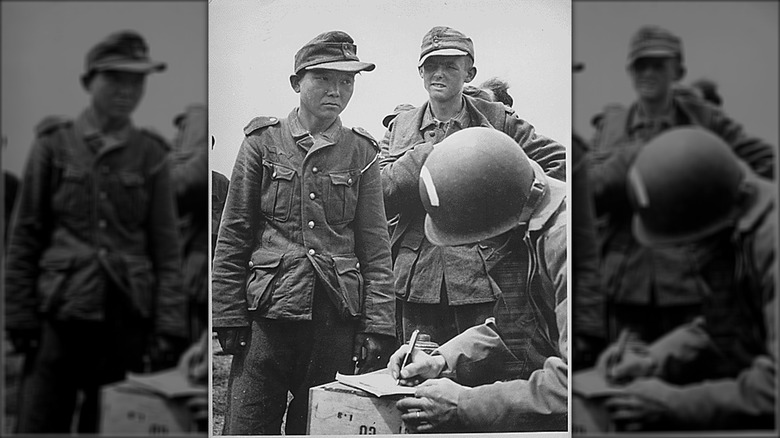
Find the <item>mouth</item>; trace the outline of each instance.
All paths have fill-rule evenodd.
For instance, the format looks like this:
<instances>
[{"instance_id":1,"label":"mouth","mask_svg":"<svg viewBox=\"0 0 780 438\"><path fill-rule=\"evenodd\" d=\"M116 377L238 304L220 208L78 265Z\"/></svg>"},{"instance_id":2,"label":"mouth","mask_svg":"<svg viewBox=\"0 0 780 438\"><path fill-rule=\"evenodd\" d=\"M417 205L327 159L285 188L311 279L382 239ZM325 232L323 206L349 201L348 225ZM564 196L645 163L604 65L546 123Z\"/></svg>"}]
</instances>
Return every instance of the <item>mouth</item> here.
<instances>
[{"instance_id":1,"label":"mouth","mask_svg":"<svg viewBox=\"0 0 780 438\"><path fill-rule=\"evenodd\" d=\"M338 109L342 107L338 104L334 103L326 102L327 103L323 103L322 106L327 108Z\"/></svg>"},{"instance_id":2,"label":"mouth","mask_svg":"<svg viewBox=\"0 0 780 438\"><path fill-rule=\"evenodd\" d=\"M430 87L434 89L445 89L448 87L444 84L438 83L431 83Z\"/></svg>"}]
</instances>

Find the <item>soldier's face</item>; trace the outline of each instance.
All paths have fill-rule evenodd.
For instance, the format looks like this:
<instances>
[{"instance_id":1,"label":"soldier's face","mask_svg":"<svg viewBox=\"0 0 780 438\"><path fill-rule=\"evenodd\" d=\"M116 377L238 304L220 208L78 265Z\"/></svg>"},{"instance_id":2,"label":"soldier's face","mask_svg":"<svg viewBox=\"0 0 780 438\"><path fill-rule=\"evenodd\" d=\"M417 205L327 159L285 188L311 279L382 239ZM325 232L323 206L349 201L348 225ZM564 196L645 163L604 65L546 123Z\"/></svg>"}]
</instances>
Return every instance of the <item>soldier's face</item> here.
<instances>
[{"instance_id":1,"label":"soldier's face","mask_svg":"<svg viewBox=\"0 0 780 438\"><path fill-rule=\"evenodd\" d=\"M465 83L470 82L474 76L475 70L467 56L431 56L425 60L424 64L420 68L420 73L423 79L425 89L428 91L430 99L443 102L452 100L460 96Z\"/></svg>"},{"instance_id":2,"label":"soldier's face","mask_svg":"<svg viewBox=\"0 0 780 438\"><path fill-rule=\"evenodd\" d=\"M318 119L324 121L333 120L345 109L353 94L355 73L321 69L314 69L305 72L302 77L293 80L292 86L295 91L300 93L300 101L301 109Z\"/></svg>"},{"instance_id":3,"label":"soldier's face","mask_svg":"<svg viewBox=\"0 0 780 438\"><path fill-rule=\"evenodd\" d=\"M97 111L110 118L127 118L137 107L144 92L146 74L140 73L117 71L104 71L96 74L89 83L88 90L91 95L92 105Z\"/></svg>"},{"instance_id":4,"label":"soldier's face","mask_svg":"<svg viewBox=\"0 0 780 438\"><path fill-rule=\"evenodd\" d=\"M647 57L638 59L628 68L636 91L640 99L651 101L665 99L678 77L679 72L677 60L673 58L659 57Z\"/></svg>"}]
</instances>

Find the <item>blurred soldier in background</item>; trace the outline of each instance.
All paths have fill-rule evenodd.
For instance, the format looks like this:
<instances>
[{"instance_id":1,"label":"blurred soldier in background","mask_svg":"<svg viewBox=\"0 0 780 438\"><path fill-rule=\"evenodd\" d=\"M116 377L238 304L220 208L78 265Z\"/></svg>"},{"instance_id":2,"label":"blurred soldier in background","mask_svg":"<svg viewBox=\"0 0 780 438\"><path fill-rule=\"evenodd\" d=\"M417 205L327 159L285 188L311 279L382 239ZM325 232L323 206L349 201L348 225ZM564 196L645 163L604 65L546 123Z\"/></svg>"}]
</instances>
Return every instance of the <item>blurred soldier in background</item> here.
<instances>
[{"instance_id":1,"label":"blurred soldier in background","mask_svg":"<svg viewBox=\"0 0 780 438\"><path fill-rule=\"evenodd\" d=\"M149 366L143 362L151 340L153 366L174 366L186 335L186 297L181 290L179 244L173 190L165 140L149 131L136 128L130 118L143 96L146 75L166 69L164 63L150 61L145 40L133 30L114 33L88 51L81 83L90 96L90 106L74 120L47 117L36 127L36 137L26 168L10 238L5 295L6 327L15 349L26 352L25 375L21 392L18 433L70 433L79 390L83 393L78 424L79 432L96 432L97 425L98 391L101 385L124 379L127 371L141 372Z\"/></svg>"},{"instance_id":2,"label":"blurred soldier in background","mask_svg":"<svg viewBox=\"0 0 780 438\"><path fill-rule=\"evenodd\" d=\"M624 327L645 341L651 341L675 326L690 320L700 312L702 299L695 277L689 274L687 263L678 259L675 253L659 249L642 247L630 233L631 211L626 194L627 172L636 155L647 141L675 126L698 125L714 133L725 141L742 160L761 176L771 178L774 174L774 150L772 146L744 134L741 127L714 106L689 93L674 93L674 86L685 74L681 39L668 31L657 26L647 26L639 29L631 40L627 67L639 99L628 108L612 105L605 109L592 145L594 151L589 175L597 213L601 217L602 267L602 281L610 299L610 335L613 339Z\"/></svg>"},{"instance_id":3,"label":"blurred soldier in background","mask_svg":"<svg viewBox=\"0 0 780 438\"><path fill-rule=\"evenodd\" d=\"M441 346L430 356L417 349L413 351L411 364L400 370L408 345L401 346L387 365L394 377L401 376L405 384L422 379L431 379L419 385L414 398L403 398L397 404L408 427L414 431L461 432L567 430L568 381L566 184L546 176L539 165L529 158L510 136L488 127L471 127L452 134L434 147L422 168L419 187L421 201L427 213L424 224L426 237L434 244L447 246L477 243L496 248L485 261L491 275L502 286L502 296L496 304L495 317L467 329ZM516 338L516 333L524 327L532 327L524 338Z\"/></svg>"},{"instance_id":4,"label":"blurred soldier in background","mask_svg":"<svg viewBox=\"0 0 780 438\"><path fill-rule=\"evenodd\" d=\"M390 125L381 143L382 151L381 167L385 206L388 218L400 215L391 239L394 257L395 289L403 319L402 336L406 340L415 328L431 336L431 341L441 344L469 327L479 324L494 313L494 308L505 287L512 287L512 279L506 285L489 274L485 261L497 259L506 248L494 242L480 244L473 242L464 245L443 247L434 246L424 235L423 226L425 215L418 192L418 180L423 163L436 145L450 135L467 127L489 127L506 133L534 160L540 164L548 176L565 180L565 148L553 140L537 134L533 126L518 117L511 108L499 103L463 95L464 85L475 78L473 41L461 32L448 27L433 27L423 38L417 68L430 99L417 108L399 113ZM534 338L530 327L519 328L510 336L518 340Z\"/></svg>"},{"instance_id":5,"label":"blurred soldier in background","mask_svg":"<svg viewBox=\"0 0 780 438\"><path fill-rule=\"evenodd\" d=\"M723 140L702 128L675 128L657 137L643 148L629 170L628 183L634 216L633 233L641 245L664 248L679 254L686 262L703 302L694 320L681 325L649 345L637 343L623 354L615 344L608 348L599 360L599 367L613 382L628 385L605 403L619 430L668 430L773 429L775 425L776 356L777 352L775 281L776 258L777 190L773 182L759 177L740 160Z\"/></svg>"},{"instance_id":6,"label":"blurred soldier in background","mask_svg":"<svg viewBox=\"0 0 780 438\"><path fill-rule=\"evenodd\" d=\"M509 107L513 107L513 98L508 92L509 84L505 81L497 77L493 77L485 81L478 87L483 90L487 90L491 95L490 100L503 103Z\"/></svg>"}]
</instances>

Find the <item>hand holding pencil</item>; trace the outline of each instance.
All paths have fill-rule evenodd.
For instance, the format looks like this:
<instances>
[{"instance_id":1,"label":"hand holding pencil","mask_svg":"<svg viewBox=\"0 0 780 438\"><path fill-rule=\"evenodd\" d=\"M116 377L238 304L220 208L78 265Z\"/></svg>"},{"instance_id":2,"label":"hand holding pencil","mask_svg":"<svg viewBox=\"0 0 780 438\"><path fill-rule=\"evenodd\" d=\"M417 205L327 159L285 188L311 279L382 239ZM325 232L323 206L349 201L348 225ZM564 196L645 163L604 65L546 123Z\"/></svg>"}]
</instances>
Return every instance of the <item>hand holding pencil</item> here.
<instances>
[{"instance_id":1,"label":"hand holding pencil","mask_svg":"<svg viewBox=\"0 0 780 438\"><path fill-rule=\"evenodd\" d=\"M445 365L444 357L438 356L432 356L413 346L416 342L419 333L415 331L410 339L410 342L401 346L391 357L388 363L388 369L392 377L397 380L397 384L405 386L414 386L424 380L438 377Z\"/></svg>"},{"instance_id":2,"label":"hand holding pencil","mask_svg":"<svg viewBox=\"0 0 780 438\"><path fill-rule=\"evenodd\" d=\"M625 384L630 382L637 378L651 376L655 369L655 361L650 355L646 345L635 339L630 331L624 329L616 342L608 347L601 355L597 363L597 368L602 370L606 379L613 384Z\"/></svg>"}]
</instances>

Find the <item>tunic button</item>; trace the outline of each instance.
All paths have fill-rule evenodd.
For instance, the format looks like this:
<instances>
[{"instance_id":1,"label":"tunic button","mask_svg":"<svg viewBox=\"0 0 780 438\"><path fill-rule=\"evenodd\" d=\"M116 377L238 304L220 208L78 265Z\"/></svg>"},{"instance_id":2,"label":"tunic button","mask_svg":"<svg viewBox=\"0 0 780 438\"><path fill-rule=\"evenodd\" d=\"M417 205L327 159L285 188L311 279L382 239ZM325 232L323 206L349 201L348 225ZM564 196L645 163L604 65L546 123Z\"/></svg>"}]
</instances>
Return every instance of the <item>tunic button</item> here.
<instances>
[{"instance_id":1,"label":"tunic button","mask_svg":"<svg viewBox=\"0 0 780 438\"><path fill-rule=\"evenodd\" d=\"M101 229L106 228L106 221L101 219L102 220L99 220L98 224Z\"/></svg>"},{"instance_id":2,"label":"tunic button","mask_svg":"<svg viewBox=\"0 0 780 438\"><path fill-rule=\"evenodd\" d=\"M276 178L277 177L277 173L275 171L272 175L272 178Z\"/></svg>"},{"instance_id":3,"label":"tunic button","mask_svg":"<svg viewBox=\"0 0 780 438\"><path fill-rule=\"evenodd\" d=\"M351 178L349 178L347 182L351 185L353 183L353 179Z\"/></svg>"},{"instance_id":4,"label":"tunic button","mask_svg":"<svg viewBox=\"0 0 780 438\"><path fill-rule=\"evenodd\" d=\"M313 256L314 254L315 256L315 250L313 249L309 249L308 252L308 254Z\"/></svg>"},{"instance_id":5,"label":"tunic button","mask_svg":"<svg viewBox=\"0 0 780 438\"><path fill-rule=\"evenodd\" d=\"M309 221L308 223L308 227L311 229L313 229L315 225L315 222L313 221Z\"/></svg>"},{"instance_id":6,"label":"tunic button","mask_svg":"<svg viewBox=\"0 0 780 438\"><path fill-rule=\"evenodd\" d=\"M428 136L432 137L436 137L434 136L436 135L434 131L429 131L428 134Z\"/></svg>"},{"instance_id":7,"label":"tunic button","mask_svg":"<svg viewBox=\"0 0 780 438\"><path fill-rule=\"evenodd\" d=\"M314 200L316 197L315 192L314 194L313 192L309 194L310 199Z\"/></svg>"},{"instance_id":8,"label":"tunic button","mask_svg":"<svg viewBox=\"0 0 780 438\"><path fill-rule=\"evenodd\" d=\"M253 261L249 261L248 264L248 265L251 269L254 265Z\"/></svg>"},{"instance_id":9,"label":"tunic button","mask_svg":"<svg viewBox=\"0 0 780 438\"><path fill-rule=\"evenodd\" d=\"M356 269L360 269L360 264L358 261L356 264Z\"/></svg>"},{"instance_id":10,"label":"tunic button","mask_svg":"<svg viewBox=\"0 0 780 438\"><path fill-rule=\"evenodd\" d=\"M270 117L269 120L271 122L276 122L277 119L274 117Z\"/></svg>"},{"instance_id":11,"label":"tunic button","mask_svg":"<svg viewBox=\"0 0 780 438\"><path fill-rule=\"evenodd\" d=\"M319 169L317 167L313 167L312 169L312 173L318 173Z\"/></svg>"}]
</instances>

